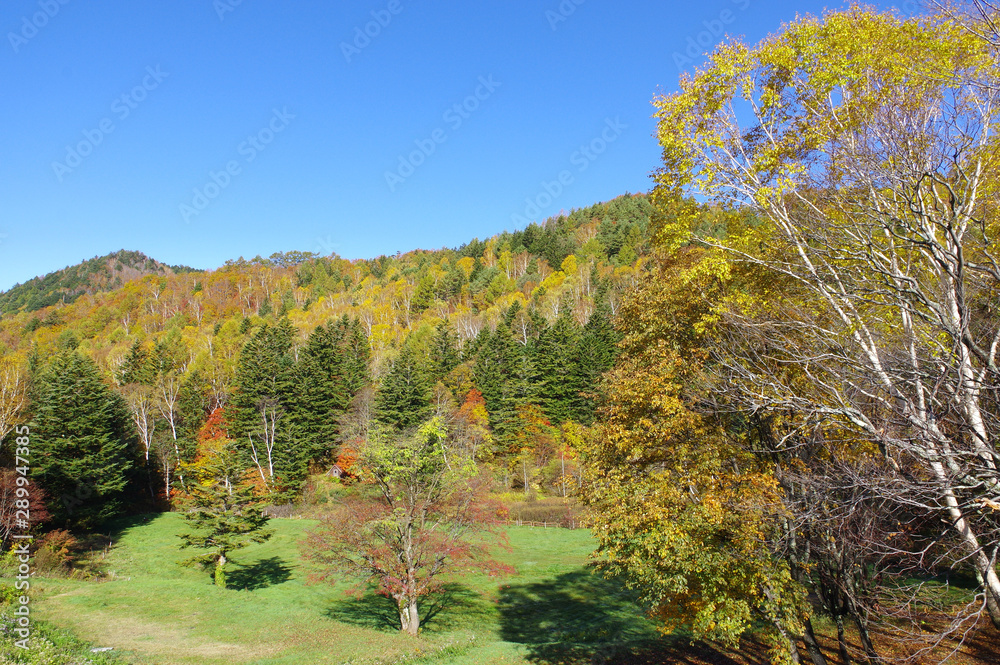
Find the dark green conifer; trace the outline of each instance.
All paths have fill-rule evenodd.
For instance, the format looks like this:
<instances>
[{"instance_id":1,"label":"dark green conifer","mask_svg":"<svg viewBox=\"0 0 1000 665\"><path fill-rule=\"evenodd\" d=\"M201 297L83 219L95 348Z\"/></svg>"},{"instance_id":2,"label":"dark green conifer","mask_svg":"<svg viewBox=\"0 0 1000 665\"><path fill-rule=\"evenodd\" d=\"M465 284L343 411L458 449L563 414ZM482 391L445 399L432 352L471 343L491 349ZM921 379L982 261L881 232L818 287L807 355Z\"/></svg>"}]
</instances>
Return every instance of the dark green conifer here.
<instances>
[{"instance_id":1,"label":"dark green conifer","mask_svg":"<svg viewBox=\"0 0 1000 665\"><path fill-rule=\"evenodd\" d=\"M404 345L399 355L394 362L391 369L383 381L376 398L376 412L378 420L399 430L405 430L417 426L430 415L430 388L413 352L408 345Z\"/></svg>"},{"instance_id":2,"label":"dark green conifer","mask_svg":"<svg viewBox=\"0 0 1000 665\"><path fill-rule=\"evenodd\" d=\"M584 399L580 394L586 387L581 377L578 354L581 334L581 328L574 318L570 307L564 305L554 323L540 335L535 352L535 364L540 378L539 400L546 414L553 423L559 423L577 419L584 410Z\"/></svg>"},{"instance_id":3,"label":"dark green conifer","mask_svg":"<svg viewBox=\"0 0 1000 665\"><path fill-rule=\"evenodd\" d=\"M54 524L72 528L90 528L122 513L125 507L125 491L134 468L136 442L127 409L122 397L102 382L95 363L75 352L57 355L43 372L37 387L37 411L31 427L32 439L31 471L35 480L48 494Z\"/></svg>"}]
</instances>

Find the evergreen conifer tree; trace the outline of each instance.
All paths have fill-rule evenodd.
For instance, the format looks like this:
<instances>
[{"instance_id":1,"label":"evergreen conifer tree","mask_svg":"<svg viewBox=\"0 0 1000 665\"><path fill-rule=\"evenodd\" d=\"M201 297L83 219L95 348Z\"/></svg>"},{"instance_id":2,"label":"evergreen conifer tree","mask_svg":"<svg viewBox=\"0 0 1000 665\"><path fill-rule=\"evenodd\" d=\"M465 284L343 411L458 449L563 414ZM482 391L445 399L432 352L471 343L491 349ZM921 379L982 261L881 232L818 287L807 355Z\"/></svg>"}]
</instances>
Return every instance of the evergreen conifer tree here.
<instances>
[{"instance_id":1,"label":"evergreen conifer tree","mask_svg":"<svg viewBox=\"0 0 1000 665\"><path fill-rule=\"evenodd\" d=\"M241 352L236 374L237 389L232 398L231 419L231 433L238 449L242 452L246 466L267 467L267 482L273 482L275 475L287 484L293 484L304 476L307 461L295 443L289 405L294 399L295 366L291 351L295 329L286 318L273 325L265 324L244 346Z\"/></svg>"},{"instance_id":2,"label":"evergreen conifer tree","mask_svg":"<svg viewBox=\"0 0 1000 665\"><path fill-rule=\"evenodd\" d=\"M68 352L55 357L43 372L37 387L37 410L32 427L32 471L35 480L49 494L53 523L69 527L90 528L124 512L125 492L134 468L135 437L123 398L102 382L95 363L75 352Z\"/></svg>"},{"instance_id":3,"label":"evergreen conifer tree","mask_svg":"<svg viewBox=\"0 0 1000 665\"><path fill-rule=\"evenodd\" d=\"M352 396L346 373L346 359L345 336L349 331L340 323L327 326L320 326L315 329L301 353L296 370L296 397L293 404L296 432L299 438L300 454L306 461L314 461L328 452L337 439L339 431L339 419L350 403Z\"/></svg>"},{"instance_id":4,"label":"evergreen conifer tree","mask_svg":"<svg viewBox=\"0 0 1000 665\"><path fill-rule=\"evenodd\" d=\"M586 387L581 375L581 370L578 356L581 333L581 328L575 320L569 307L562 307L559 315L552 325L540 335L535 354L535 361L540 380L539 400L551 422L559 423L577 419L585 410L584 398L580 394Z\"/></svg>"},{"instance_id":5,"label":"evergreen conifer tree","mask_svg":"<svg viewBox=\"0 0 1000 665\"><path fill-rule=\"evenodd\" d=\"M370 349L369 340L359 319L349 320L345 314L339 325L345 330L345 366L344 370L346 383L349 393L353 396L362 388L370 383L371 378L369 371Z\"/></svg>"},{"instance_id":6,"label":"evergreen conifer tree","mask_svg":"<svg viewBox=\"0 0 1000 665\"><path fill-rule=\"evenodd\" d=\"M579 377L584 394L574 419L585 424L592 424L597 406L596 399L598 392L598 386L603 374L613 367L617 356L617 346L620 336L611 323L611 311L606 299L601 293L598 298L597 306L584 328L580 341L577 355Z\"/></svg>"},{"instance_id":7,"label":"evergreen conifer tree","mask_svg":"<svg viewBox=\"0 0 1000 665\"><path fill-rule=\"evenodd\" d=\"M461 359L456 340L446 321L438 324L433 342L431 362L432 366L433 380L438 381L442 379L461 363Z\"/></svg>"},{"instance_id":8,"label":"evergreen conifer tree","mask_svg":"<svg viewBox=\"0 0 1000 665\"><path fill-rule=\"evenodd\" d=\"M188 565L200 565L214 570L215 585L225 588L226 584L225 567L232 552L243 548L252 543L263 543L273 534L265 528L270 519L256 507L251 486L229 482L230 469L239 464L236 453L229 441L223 441L221 446L200 465L192 465L192 469L197 469L196 480L191 489L191 504L183 516L186 521L195 531L181 534L182 547L206 550L182 562Z\"/></svg>"},{"instance_id":9,"label":"evergreen conifer tree","mask_svg":"<svg viewBox=\"0 0 1000 665\"><path fill-rule=\"evenodd\" d=\"M378 420L399 430L406 430L417 426L430 415L430 388L413 352L409 345L404 345L392 368L383 381L376 398L376 412Z\"/></svg>"},{"instance_id":10,"label":"evergreen conifer tree","mask_svg":"<svg viewBox=\"0 0 1000 665\"><path fill-rule=\"evenodd\" d=\"M494 433L501 442L506 443L516 427L518 407L531 402L535 392L535 368L527 349L516 342L509 328L499 324L495 332L484 331L480 336L474 370L476 384L483 395Z\"/></svg>"}]
</instances>

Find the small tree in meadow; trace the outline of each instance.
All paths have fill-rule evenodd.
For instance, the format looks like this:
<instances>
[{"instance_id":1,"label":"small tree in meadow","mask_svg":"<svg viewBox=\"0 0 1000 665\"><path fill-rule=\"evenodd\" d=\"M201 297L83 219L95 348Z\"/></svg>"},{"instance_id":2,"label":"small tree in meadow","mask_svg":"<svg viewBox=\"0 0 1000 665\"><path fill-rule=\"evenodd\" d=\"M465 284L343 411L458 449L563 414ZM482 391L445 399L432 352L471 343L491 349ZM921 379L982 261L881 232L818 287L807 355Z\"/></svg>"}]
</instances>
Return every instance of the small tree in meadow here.
<instances>
[{"instance_id":1,"label":"small tree in meadow","mask_svg":"<svg viewBox=\"0 0 1000 665\"><path fill-rule=\"evenodd\" d=\"M199 565L205 568L214 568L215 585L226 587L225 569L230 553L252 544L265 542L273 534L265 528L270 519L258 509L252 486L244 482L236 482L239 456L228 437L222 410L217 410L199 435L199 455L195 462L187 466L188 471L196 480L190 491L190 504L183 517L195 532L181 534L182 548L197 548L205 551L184 561L184 565Z\"/></svg>"},{"instance_id":2,"label":"small tree in meadow","mask_svg":"<svg viewBox=\"0 0 1000 665\"><path fill-rule=\"evenodd\" d=\"M376 432L362 445L358 467L361 479L373 492L359 492L328 515L318 527L309 533L303 547L303 556L317 566L312 580L338 582L346 576L358 580L357 593L367 584L375 585L378 593L394 599L399 612L401 630L416 636L420 627L418 600L439 589L442 574L474 570L495 574L512 570L490 558L490 545L506 546L505 537L493 530L499 507L487 499L484 485L471 458L449 442L441 421L436 418L422 425L414 435L399 435Z\"/></svg>"}]
</instances>

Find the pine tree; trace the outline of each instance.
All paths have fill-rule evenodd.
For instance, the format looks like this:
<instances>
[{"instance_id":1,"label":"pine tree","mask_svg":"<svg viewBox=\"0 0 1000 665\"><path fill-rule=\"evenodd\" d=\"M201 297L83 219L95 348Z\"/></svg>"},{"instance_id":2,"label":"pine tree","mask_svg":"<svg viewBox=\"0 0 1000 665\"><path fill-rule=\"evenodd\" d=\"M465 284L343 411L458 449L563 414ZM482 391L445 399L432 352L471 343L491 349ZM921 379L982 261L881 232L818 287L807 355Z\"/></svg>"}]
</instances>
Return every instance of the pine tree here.
<instances>
[{"instance_id":1,"label":"pine tree","mask_svg":"<svg viewBox=\"0 0 1000 665\"><path fill-rule=\"evenodd\" d=\"M456 338L451 332L447 322L443 321L438 324L432 346L432 356L431 360L432 378L435 382L441 380L456 367L460 364L461 360Z\"/></svg>"},{"instance_id":2,"label":"pine tree","mask_svg":"<svg viewBox=\"0 0 1000 665\"><path fill-rule=\"evenodd\" d=\"M75 352L57 355L43 372L38 385L37 411L32 427L32 472L36 481L49 495L54 523L71 527L90 528L124 512L125 491L134 468L135 438L123 398L102 382L96 364Z\"/></svg>"},{"instance_id":3,"label":"pine tree","mask_svg":"<svg viewBox=\"0 0 1000 665\"><path fill-rule=\"evenodd\" d=\"M408 345L404 345L388 374L383 381L376 398L376 412L378 420L399 430L406 430L417 426L430 415L430 388L413 352Z\"/></svg>"},{"instance_id":4,"label":"pine tree","mask_svg":"<svg viewBox=\"0 0 1000 665\"><path fill-rule=\"evenodd\" d=\"M188 565L197 565L214 570L214 581L217 586L226 588L225 566L229 562L231 553L254 543L263 543L273 534L265 528L269 520L255 505L251 487L243 485L228 487L219 481L206 485L196 484L191 493L191 507L183 516L194 532L181 534L182 548L193 548L207 550L184 561Z\"/></svg>"},{"instance_id":5,"label":"pine tree","mask_svg":"<svg viewBox=\"0 0 1000 665\"><path fill-rule=\"evenodd\" d=\"M348 332L343 325L332 324L328 327L320 326L315 329L301 353L296 369L296 396L293 406L296 433L300 441L300 455L309 463L328 453L339 433L339 419L350 404L352 395L346 374L346 359L345 336Z\"/></svg>"},{"instance_id":6,"label":"pine tree","mask_svg":"<svg viewBox=\"0 0 1000 665\"><path fill-rule=\"evenodd\" d=\"M583 394L574 419L587 425L593 422L597 405L596 398L602 376L614 366L618 351L617 346L620 336L611 323L611 311L603 294L599 294L597 306L584 328L579 344L577 356L578 360L578 374Z\"/></svg>"},{"instance_id":7,"label":"pine tree","mask_svg":"<svg viewBox=\"0 0 1000 665\"><path fill-rule=\"evenodd\" d=\"M535 362L540 378L540 388L539 399L548 417L556 424L577 419L585 410L584 398L580 394L586 387L582 379L578 354L581 335L580 325L573 318L570 307L563 307L554 323L540 335L535 353Z\"/></svg>"}]
</instances>

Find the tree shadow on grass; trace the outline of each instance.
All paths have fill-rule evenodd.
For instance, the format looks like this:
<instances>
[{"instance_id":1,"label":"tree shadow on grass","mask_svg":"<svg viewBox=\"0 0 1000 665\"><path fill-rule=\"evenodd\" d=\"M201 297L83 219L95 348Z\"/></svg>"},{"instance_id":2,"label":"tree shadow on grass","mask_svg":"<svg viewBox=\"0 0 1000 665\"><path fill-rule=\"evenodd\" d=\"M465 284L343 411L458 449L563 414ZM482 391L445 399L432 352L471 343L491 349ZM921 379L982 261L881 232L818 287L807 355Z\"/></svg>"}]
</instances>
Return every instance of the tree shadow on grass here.
<instances>
[{"instance_id":1,"label":"tree shadow on grass","mask_svg":"<svg viewBox=\"0 0 1000 665\"><path fill-rule=\"evenodd\" d=\"M271 557L248 565L234 564L234 569L228 570L226 574L226 587L232 589L240 589L253 591L287 582L291 577L291 569L280 557Z\"/></svg>"},{"instance_id":2,"label":"tree shadow on grass","mask_svg":"<svg viewBox=\"0 0 1000 665\"><path fill-rule=\"evenodd\" d=\"M115 543L131 531L135 529L140 529L148 525L161 516L161 513L144 513L125 516L121 516L105 522L98 527L90 530L89 534L110 542Z\"/></svg>"},{"instance_id":3,"label":"tree shadow on grass","mask_svg":"<svg viewBox=\"0 0 1000 665\"><path fill-rule=\"evenodd\" d=\"M480 594L459 583L444 584L441 590L422 599L418 606L422 631L441 632L463 626L477 620L480 615L493 617L494 611L490 603ZM399 613L393 599L370 592L361 597L349 597L335 602L324 612L328 617L339 622L389 632L400 630Z\"/></svg>"},{"instance_id":4,"label":"tree shadow on grass","mask_svg":"<svg viewBox=\"0 0 1000 665\"><path fill-rule=\"evenodd\" d=\"M713 663L720 665L737 665L738 661L705 645L693 645L686 639L660 635L632 593L618 581L606 579L589 569L582 569L540 582L502 587L498 605L502 638L507 641L526 645L530 662L552 665L630 664Z\"/></svg>"},{"instance_id":5,"label":"tree shadow on grass","mask_svg":"<svg viewBox=\"0 0 1000 665\"><path fill-rule=\"evenodd\" d=\"M350 596L334 602L325 612L326 616L338 622L376 630L386 631L399 630L399 617L395 602L390 598L371 593L358 597Z\"/></svg>"}]
</instances>

